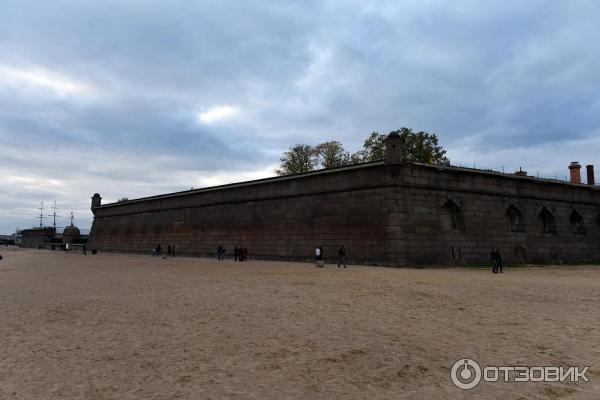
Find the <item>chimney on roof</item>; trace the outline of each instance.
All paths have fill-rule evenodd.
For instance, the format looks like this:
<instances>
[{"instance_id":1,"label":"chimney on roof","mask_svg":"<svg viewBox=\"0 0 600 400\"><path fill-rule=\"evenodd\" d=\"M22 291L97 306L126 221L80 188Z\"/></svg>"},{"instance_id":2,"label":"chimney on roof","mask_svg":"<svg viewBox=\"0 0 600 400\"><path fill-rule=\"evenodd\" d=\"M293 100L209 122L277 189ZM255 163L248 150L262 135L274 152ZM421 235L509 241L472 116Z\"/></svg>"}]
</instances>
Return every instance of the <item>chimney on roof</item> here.
<instances>
[{"instance_id":1,"label":"chimney on roof","mask_svg":"<svg viewBox=\"0 0 600 400\"><path fill-rule=\"evenodd\" d=\"M101 198L100 194L97 193L96 192L92 198L91 204L91 208L92 212L93 212L95 208L100 206L102 198Z\"/></svg>"},{"instance_id":2,"label":"chimney on roof","mask_svg":"<svg viewBox=\"0 0 600 400\"><path fill-rule=\"evenodd\" d=\"M405 156L404 151L405 143L404 138L401 137L399 133L395 132L391 132L385 140L385 163L389 165L400 164L405 161Z\"/></svg>"},{"instance_id":3,"label":"chimney on roof","mask_svg":"<svg viewBox=\"0 0 600 400\"><path fill-rule=\"evenodd\" d=\"M587 184L590 185L595 185L594 168L594 166L592 165L588 165L586 166L587 174Z\"/></svg>"},{"instance_id":4,"label":"chimney on roof","mask_svg":"<svg viewBox=\"0 0 600 400\"><path fill-rule=\"evenodd\" d=\"M515 175L520 176L527 176L527 172L522 170L521 166L518 171L515 172Z\"/></svg>"},{"instance_id":5,"label":"chimney on roof","mask_svg":"<svg viewBox=\"0 0 600 400\"><path fill-rule=\"evenodd\" d=\"M580 184L581 182L581 176L580 172L581 166L576 160L575 162L571 162L569 166L570 174L570 182Z\"/></svg>"}]
</instances>

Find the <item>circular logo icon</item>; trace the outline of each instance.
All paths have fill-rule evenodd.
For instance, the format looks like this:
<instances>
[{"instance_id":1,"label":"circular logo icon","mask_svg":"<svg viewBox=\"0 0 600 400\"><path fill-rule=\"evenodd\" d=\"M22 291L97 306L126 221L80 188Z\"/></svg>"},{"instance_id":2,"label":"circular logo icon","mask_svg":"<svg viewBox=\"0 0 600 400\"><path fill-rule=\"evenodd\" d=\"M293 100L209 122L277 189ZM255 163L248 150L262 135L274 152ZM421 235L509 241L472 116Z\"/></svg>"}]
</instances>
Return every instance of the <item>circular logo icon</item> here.
<instances>
[{"instance_id":1,"label":"circular logo icon","mask_svg":"<svg viewBox=\"0 0 600 400\"><path fill-rule=\"evenodd\" d=\"M470 359L465 358L456 361L452 367L451 372L451 379L454 385L463 390L467 390L475 388L479 383L481 381L482 373L481 369L477 362Z\"/></svg>"}]
</instances>

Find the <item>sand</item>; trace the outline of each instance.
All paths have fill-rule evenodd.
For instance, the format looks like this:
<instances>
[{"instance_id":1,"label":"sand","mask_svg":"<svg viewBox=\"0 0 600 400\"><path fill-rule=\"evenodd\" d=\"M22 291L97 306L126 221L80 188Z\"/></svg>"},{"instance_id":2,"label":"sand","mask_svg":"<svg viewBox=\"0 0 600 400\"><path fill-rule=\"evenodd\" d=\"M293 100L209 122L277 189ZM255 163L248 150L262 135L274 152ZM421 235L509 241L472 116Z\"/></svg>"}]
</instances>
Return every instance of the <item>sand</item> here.
<instances>
[{"instance_id":1,"label":"sand","mask_svg":"<svg viewBox=\"0 0 600 400\"><path fill-rule=\"evenodd\" d=\"M4 258L0 263L0 399L502 399L600 399L600 268L590 266L509 269L501 275L478 269L400 269L350 266L346 271L330 265L320 270L309 264L253 261L246 263L187 258L162 259L145 256L103 254L86 256L33 250L0 250ZM484 365L590 365L590 383L483 383L467 392L452 385L449 371L455 361L466 356Z\"/></svg>"}]
</instances>

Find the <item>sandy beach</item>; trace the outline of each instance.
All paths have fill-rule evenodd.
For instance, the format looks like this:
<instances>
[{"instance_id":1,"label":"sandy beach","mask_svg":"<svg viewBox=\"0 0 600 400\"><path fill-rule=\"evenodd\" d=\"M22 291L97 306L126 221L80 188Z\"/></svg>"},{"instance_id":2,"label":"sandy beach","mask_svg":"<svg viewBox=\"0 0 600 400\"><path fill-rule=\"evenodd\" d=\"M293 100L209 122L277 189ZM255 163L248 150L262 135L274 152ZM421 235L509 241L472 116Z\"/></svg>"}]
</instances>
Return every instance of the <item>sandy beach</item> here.
<instances>
[{"instance_id":1,"label":"sandy beach","mask_svg":"<svg viewBox=\"0 0 600 400\"><path fill-rule=\"evenodd\" d=\"M104 254L86 256L33 250L0 249L4 258L0 263L0 399L533 399L594 399L600 396L600 268L594 266L509 268L502 275L479 269L401 269L350 266L346 271L331 264L320 270L311 264L252 261L245 263L188 258L161 259L148 256ZM511 365L590 366L588 383L525 383L485 382L466 392L451 383L450 370L456 360L467 357L483 365Z\"/></svg>"}]
</instances>

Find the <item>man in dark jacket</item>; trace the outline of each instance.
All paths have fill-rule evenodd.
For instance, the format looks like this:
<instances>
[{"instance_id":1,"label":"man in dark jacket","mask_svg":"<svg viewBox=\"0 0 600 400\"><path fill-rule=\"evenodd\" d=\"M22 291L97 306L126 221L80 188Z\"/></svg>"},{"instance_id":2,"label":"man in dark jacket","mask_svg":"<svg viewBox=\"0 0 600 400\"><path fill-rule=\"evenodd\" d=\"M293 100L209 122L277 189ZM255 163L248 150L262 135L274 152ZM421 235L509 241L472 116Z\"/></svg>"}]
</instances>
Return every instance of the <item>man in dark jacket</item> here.
<instances>
[{"instance_id":1,"label":"man in dark jacket","mask_svg":"<svg viewBox=\"0 0 600 400\"><path fill-rule=\"evenodd\" d=\"M498 267L496 259L496 248L493 248L490 254L492 265L492 271L493 273L497 273L498 271L497 269Z\"/></svg>"},{"instance_id":2,"label":"man in dark jacket","mask_svg":"<svg viewBox=\"0 0 600 400\"><path fill-rule=\"evenodd\" d=\"M218 261L223 261L224 259L225 249L221 243L218 247L217 252L218 257Z\"/></svg>"},{"instance_id":3,"label":"man in dark jacket","mask_svg":"<svg viewBox=\"0 0 600 400\"><path fill-rule=\"evenodd\" d=\"M495 273L503 273L502 256L500 251L498 248L494 248L491 253L492 265L493 267L492 272Z\"/></svg>"},{"instance_id":4,"label":"man in dark jacket","mask_svg":"<svg viewBox=\"0 0 600 400\"><path fill-rule=\"evenodd\" d=\"M338 268L340 268L340 265L343 264L343 267L346 268L346 254L345 247L342 245L338 252L339 258L338 264Z\"/></svg>"},{"instance_id":5,"label":"man in dark jacket","mask_svg":"<svg viewBox=\"0 0 600 400\"><path fill-rule=\"evenodd\" d=\"M496 272L498 272L503 273L502 256L500 250L501 249L496 249Z\"/></svg>"}]
</instances>

